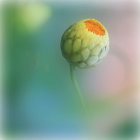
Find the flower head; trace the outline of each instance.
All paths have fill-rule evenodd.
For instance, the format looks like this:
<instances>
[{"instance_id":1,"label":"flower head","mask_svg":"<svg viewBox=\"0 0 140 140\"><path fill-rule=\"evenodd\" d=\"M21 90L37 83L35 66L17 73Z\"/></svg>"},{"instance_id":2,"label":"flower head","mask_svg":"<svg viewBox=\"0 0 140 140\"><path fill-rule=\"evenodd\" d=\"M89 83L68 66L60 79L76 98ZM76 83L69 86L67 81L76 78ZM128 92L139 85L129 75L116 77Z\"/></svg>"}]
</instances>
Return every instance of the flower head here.
<instances>
[{"instance_id":1,"label":"flower head","mask_svg":"<svg viewBox=\"0 0 140 140\"><path fill-rule=\"evenodd\" d=\"M108 33L105 27L98 21L94 19L84 19L70 26L64 33L62 37L61 44L61 48L63 56L66 58L69 63L80 68L87 68L93 66L94 66L105 56L106 56L109 49L109 38Z\"/></svg>"}]
</instances>

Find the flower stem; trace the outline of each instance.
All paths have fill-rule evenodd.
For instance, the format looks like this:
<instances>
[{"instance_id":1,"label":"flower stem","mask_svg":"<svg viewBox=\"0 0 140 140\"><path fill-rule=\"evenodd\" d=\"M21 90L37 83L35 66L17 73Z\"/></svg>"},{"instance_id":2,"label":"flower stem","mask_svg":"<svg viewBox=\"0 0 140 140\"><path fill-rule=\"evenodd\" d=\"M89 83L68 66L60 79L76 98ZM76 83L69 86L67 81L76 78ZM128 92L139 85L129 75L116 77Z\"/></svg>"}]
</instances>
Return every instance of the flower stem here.
<instances>
[{"instance_id":1,"label":"flower stem","mask_svg":"<svg viewBox=\"0 0 140 140\"><path fill-rule=\"evenodd\" d=\"M87 114L85 101L84 100L82 93L80 89L77 81L75 77L74 70L75 67L71 64L70 65L70 71L71 79L75 88L80 99L81 104L84 112L86 113L84 114Z\"/></svg>"}]
</instances>

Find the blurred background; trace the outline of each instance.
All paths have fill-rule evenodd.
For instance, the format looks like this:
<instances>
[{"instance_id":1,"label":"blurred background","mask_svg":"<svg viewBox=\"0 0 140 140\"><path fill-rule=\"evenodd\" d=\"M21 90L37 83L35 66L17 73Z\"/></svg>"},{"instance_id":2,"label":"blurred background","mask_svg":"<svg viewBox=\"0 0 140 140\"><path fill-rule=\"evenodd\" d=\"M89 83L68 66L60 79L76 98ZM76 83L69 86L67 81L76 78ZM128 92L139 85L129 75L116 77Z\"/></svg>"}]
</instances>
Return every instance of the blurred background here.
<instances>
[{"instance_id":1,"label":"blurred background","mask_svg":"<svg viewBox=\"0 0 140 140\"><path fill-rule=\"evenodd\" d=\"M65 1L27 2L6 2L2 4L3 14L3 40L4 44L3 51L3 69L4 91L4 125L3 129L6 136L27 136L44 137L53 136L60 137L64 136L69 137L84 137L88 135L88 132L92 133L93 137L130 138L134 138L138 133L139 127L138 123L136 101L139 90L138 79L138 31L139 27L138 20L139 16L138 5L135 1L124 0L124 1L88 1L79 0L77 1ZM79 100L71 81L69 71L69 66L65 59L62 56L60 46L61 37L64 31L72 24L84 18L94 18L100 21L108 30L110 39L110 50L108 55L100 64L93 68L87 69L77 69L76 72L78 81L80 86L84 92L84 96L87 100L90 113L90 117L88 121L90 122L90 131L86 128L83 122L83 116Z\"/></svg>"}]
</instances>

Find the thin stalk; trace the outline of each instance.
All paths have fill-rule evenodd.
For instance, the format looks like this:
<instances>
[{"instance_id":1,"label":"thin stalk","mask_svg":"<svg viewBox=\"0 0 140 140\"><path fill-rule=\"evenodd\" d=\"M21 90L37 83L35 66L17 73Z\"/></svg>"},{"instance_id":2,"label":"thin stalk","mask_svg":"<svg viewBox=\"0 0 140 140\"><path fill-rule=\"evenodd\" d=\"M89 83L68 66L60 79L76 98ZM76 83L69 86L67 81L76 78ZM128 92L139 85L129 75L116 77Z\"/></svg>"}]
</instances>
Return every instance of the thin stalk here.
<instances>
[{"instance_id":1,"label":"thin stalk","mask_svg":"<svg viewBox=\"0 0 140 140\"><path fill-rule=\"evenodd\" d=\"M71 63L70 66L70 71L71 79L76 90L80 100L84 113L85 118L84 119L87 126L86 128L88 128L86 130L88 134L89 134L89 130L91 133L90 134L92 134L92 133L91 129L89 129L90 127L90 122L88 122L88 118L89 114L88 109L86 105L86 102L83 96L77 81L75 76L74 69L75 68Z\"/></svg>"},{"instance_id":2,"label":"thin stalk","mask_svg":"<svg viewBox=\"0 0 140 140\"><path fill-rule=\"evenodd\" d=\"M75 88L80 99L81 104L84 112L87 114L86 106L82 93L80 89L77 81L75 77L74 71L74 67L71 63L70 65L70 71L71 79Z\"/></svg>"}]
</instances>

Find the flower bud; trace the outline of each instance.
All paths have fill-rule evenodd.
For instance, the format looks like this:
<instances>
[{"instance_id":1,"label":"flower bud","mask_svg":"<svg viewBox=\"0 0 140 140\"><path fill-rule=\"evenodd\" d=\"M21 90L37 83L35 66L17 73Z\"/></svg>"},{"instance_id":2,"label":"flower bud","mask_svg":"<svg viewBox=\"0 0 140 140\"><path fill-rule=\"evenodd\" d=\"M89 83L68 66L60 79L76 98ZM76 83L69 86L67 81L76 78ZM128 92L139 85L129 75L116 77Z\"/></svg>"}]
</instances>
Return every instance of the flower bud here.
<instances>
[{"instance_id":1,"label":"flower bud","mask_svg":"<svg viewBox=\"0 0 140 140\"><path fill-rule=\"evenodd\" d=\"M84 19L70 26L64 33L62 37L61 44L61 48L63 56L64 56L69 63L77 67L82 68L86 68L94 66L98 63L107 55L109 48L109 38L108 33L105 27L98 21L94 19Z\"/></svg>"}]
</instances>

